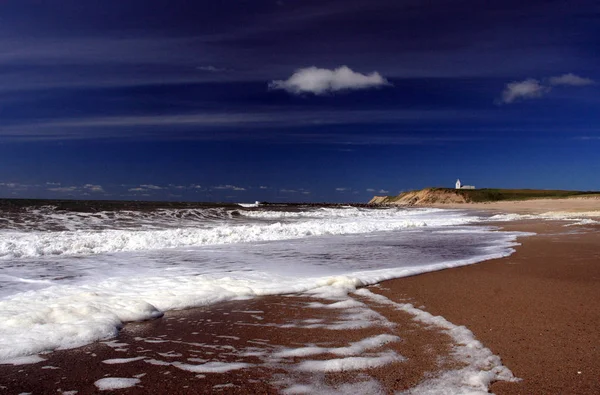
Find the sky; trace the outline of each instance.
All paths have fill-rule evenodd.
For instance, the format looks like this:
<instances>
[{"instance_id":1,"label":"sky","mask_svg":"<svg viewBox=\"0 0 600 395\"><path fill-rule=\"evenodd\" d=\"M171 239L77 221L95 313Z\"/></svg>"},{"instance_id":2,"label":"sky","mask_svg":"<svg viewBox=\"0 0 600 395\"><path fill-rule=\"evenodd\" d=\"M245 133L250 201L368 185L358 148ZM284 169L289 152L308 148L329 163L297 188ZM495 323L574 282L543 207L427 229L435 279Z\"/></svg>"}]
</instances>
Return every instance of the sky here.
<instances>
[{"instance_id":1,"label":"sky","mask_svg":"<svg viewBox=\"0 0 600 395\"><path fill-rule=\"evenodd\" d=\"M374 195L395 195L402 191L434 186L453 187L456 179L479 188L524 188L600 190L600 5L599 1L363 0L170 0L4 0L0 2L0 197L28 198L162 200L246 202L366 202Z\"/></svg>"}]
</instances>

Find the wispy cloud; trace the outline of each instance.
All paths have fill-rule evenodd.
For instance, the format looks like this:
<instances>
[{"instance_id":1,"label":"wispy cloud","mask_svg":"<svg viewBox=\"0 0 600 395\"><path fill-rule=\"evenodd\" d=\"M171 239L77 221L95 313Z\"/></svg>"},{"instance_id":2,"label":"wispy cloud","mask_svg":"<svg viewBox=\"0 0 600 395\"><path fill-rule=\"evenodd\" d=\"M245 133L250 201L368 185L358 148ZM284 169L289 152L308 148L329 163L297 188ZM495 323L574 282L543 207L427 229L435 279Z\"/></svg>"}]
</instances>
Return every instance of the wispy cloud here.
<instances>
[{"instance_id":1,"label":"wispy cloud","mask_svg":"<svg viewBox=\"0 0 600 395\"><path fill-rule=\"evenodd\" d=\"M89 184L85 184L82 188L92 192L105 192L102 186L101 185Z\"/></svg>"},{"instance_id":2,"label":"wispy cloud","mask_svg":"<svg viewBox=\"0 0 600 395\"><path fill-rule=\"evenodd\" d=\"M579 140L588 141L595 140L600 140L600 136L580 136L574 139Z\"/></svg>"},{"instance_id":3,"label":"wispy cloud","mask_svg":"<svg viewBox=\"0 0 600 395\"><path fill-rule=\"evenodd\" d=\"M23 190L28 189L34 187L39 187L39 185L35 185L19 183L11 182L0 182L0 187L3 187L9 189L14 189Z\"/></svg>"},{"instance_id":4,"label":"wispy cloud","mask_svg":"<svg viewBox=\"0 0 600 395\"><path fill-rule=\"evenodd\" d=\"M151 184L143 184L139 187L151 190L161 190L164 188L159 186Z\"/></svg>"},{"instance_id":5,"label":"wispy cloud","mask_svg":"<svg viewBox=\"0 0 600 395\"><path fill-rule=\"evenodd\" d=\"M346 90L357 90L374 88L392 85L376 71L369 74L364 74L351 70L348 66L343 66L332 70L314 67L299 69L290 77L286 80L275 80L269 83L269 89L276 90L281 89L293 94L299 94L310 93L318 95Z\"/></svg>"},{"instance_id":6,"label":"wispy cloud","mask_svg":"<svg viewBox=\"0 0 600 395\"><path fill-rule=\"evenodd\" d=\"M390 192L391 191L382 189L377 190L373 188L367 188L366 191L368 192L375 193L386 194Z\"/></svg>"},{"instance_id":7,"label":"wispy cloud","mask_svg":"<svg viewBox=\"0 0 600 395\"><path fill-rule=\"evenodd\" d=\"M225 68L221 68L214 66L210 65L206 65L204 66L199 66L195 68L198 70L208 72L216 73L221 72L225 72L229 70Z\"/></svg>"},{"instance_id":8,"label":"wispy cloud","mask_svg":"<svg viewBox=\"0 0 600 395\"><path fill-rule=\"evenodd\" d=\"M73 192L77 191L81 188L74 186L70 186L66 187L55 187L46 189L49 191L56 192L64 192L62 193Z\"/></svg>"},{"instance_id":9,"label":"wispy cloud","mask_svg":"<svg viewBox=\"0 0 600 395\"><path fill-rule=\"evenodd\" d=\"M475 114L471 111L441 110L339 110L333 111L315 110L273 111L262 108L252 112L220 112L185 114L132 116L94 116L78 118L65 118L50 120L28 121L24 123L0 126L0 138L8 140L66 140L104 138L135 138L145 137L155 139L163 138L185 140L215 140L224 141L232 139L267 139L281 136L281 127L320 126L346 124L380 124L422 121L435 122L447 120L488 119L494 114L483 112ZM333 144L343 144L338 135L320 133L296 135L287 131L285 135L287 139L296 136L300 139L327 140L331 135ZM354 140L358 137L362 143L378 144L378 136L374 134L348 136ZM248 129L260 129L260 133L246 133ZM412 145L411 138L401 137L404 142ZM386 144L390 143L388 136L383 138L388 140L380 142ZM171 129L169 133L163 133L166 127ZM127 128L127 133L123 133L123 128ZM211 132L219 129L219 133ZM393 137L398 140L398 136Z\"/></svg>"},{"instance_id":10,"label":"wispy cloud","mask_svg":"<svg viewBox=\"0 0 600 395\"><path fill-rule=\"evenodd\" d=\"M528 80L511 82L506 85L505 89L502 93L502 103L511 103L520 99L525 99L538 98L550 91L550 88L541 84L539 80L533 79L526 79Z\"/></svg>"},{"instance_id":11,"label":"wispy cloud","mask_svg":"<svg viewBox=\"0 0 600 395\"><path fill-rule=\"evenodd\" d=\"M212 189L221 190L228 190L241 191L245 191L246 189L247 188L232 185L226 184L228 185L223 185L213 186Z\"/></svg>"},{"instance_id":12,"label":"wispy cloud","mask_svg":"<svg viewBox=\"0 0 600 395\"><path fill-rule=\"evenodd\" d=\"M572 73L569 73L558 76L550 77L545 83L537 79L530 78L523 81L514 81L507 84L502 94L500 103L506 103L507 104L524 99L530 99L539 98L547 94L551 91L553 86L569 86L580 87L594 84L595 82L591 79L578 76Z\"/></svg>"},{"instance_id":13,"label":"wispy cloud","mask_svg":"<svg viewBox=\"0 0 600 395\"><path fill-rule=\"evenodd\" d=\"M578 86L582 86L591 85L595 83L592 79L581 77L576 75L572 73L568 73L563 75L549 78L550 85L559 85Z\"/></svg>"},{"instance_id":14,"label":"wispy cloud","mask_svg":"<svg viewBox=\"0 0 600 395\"><path fill-rule=\"evenodd\" d=\"M348 191L352 188L340 187L334 189L338 192L343 192Z\"/></svg>"}]
</instances>

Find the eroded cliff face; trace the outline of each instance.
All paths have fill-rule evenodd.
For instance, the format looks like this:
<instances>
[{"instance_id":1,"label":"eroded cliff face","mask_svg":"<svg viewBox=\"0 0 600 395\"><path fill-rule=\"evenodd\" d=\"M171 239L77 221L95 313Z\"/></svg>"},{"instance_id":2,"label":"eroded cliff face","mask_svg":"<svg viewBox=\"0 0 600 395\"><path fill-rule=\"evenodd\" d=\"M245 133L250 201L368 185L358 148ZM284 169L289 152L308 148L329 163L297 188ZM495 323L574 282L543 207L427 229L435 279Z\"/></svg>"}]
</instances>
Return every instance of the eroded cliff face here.
<instances>
[{"instance_id":1,"label":"eroded cliff face","mask_svg":"<svg viewBox=\"0 0 600 395\"><path fill-rule=\"evenodd\" d=\"M367 203L370 204L384 204L384 202L390 197L386 196L375 196Z\"/></svg>"},{"instance_id":2,"label":"eroded cliff face","mask_svg":"<svg viewBox=\"0 0 600 395\"><path fill-rule=\"evenodd\" d=\"M369 204L384 205L413 206L439 204L445 204L468 203L467 199L464 195L457 191L446 189L441 189L427 188L422 190L403 193L397 196L374 196L369 202Z\"/></svg>"}]
</instances>

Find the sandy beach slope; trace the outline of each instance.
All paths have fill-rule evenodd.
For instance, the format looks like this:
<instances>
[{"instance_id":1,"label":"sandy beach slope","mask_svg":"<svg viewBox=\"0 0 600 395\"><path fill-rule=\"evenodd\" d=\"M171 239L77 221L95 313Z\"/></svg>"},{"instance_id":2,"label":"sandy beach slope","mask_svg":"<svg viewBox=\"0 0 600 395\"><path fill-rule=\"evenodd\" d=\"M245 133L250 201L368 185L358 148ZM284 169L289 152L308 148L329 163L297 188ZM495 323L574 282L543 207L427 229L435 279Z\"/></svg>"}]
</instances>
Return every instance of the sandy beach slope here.
<instances>
[{"instance_id":1,"label":"sandy beach slope","mask_svg":"<svg viewBox=\"0 0 600 395\"><path fill-rule=\"evenodd\" d=\"M431 204L430 207L466 209L475 210L494 210L503 212L520 213L535 213L558 212L600 212L600 197L575 197L563 199L536 199L516 201L506 201L479 203L465 203Z\"/></svg>"},{"instance_id":2,"label":"sandy beach slope","mask_svg":"<svg viewBox=\"0 0 600 395\"><path fill-rule=\"evenodd\" d=\"M522 244L512 256L479 264L385 282L382 293L395 300L409 300L432 314L438 314L459 325L465 325L474 332L475 336L501 358L504 364L523 380L518 383L497 382L491 389L496 394L600 394L600 333L597 329L600 325L600 226L567 227L561 222L547 222L531 221L506 225L505 229L535 232L539 235L521 239Z\"/></svg>"}]
</instances>

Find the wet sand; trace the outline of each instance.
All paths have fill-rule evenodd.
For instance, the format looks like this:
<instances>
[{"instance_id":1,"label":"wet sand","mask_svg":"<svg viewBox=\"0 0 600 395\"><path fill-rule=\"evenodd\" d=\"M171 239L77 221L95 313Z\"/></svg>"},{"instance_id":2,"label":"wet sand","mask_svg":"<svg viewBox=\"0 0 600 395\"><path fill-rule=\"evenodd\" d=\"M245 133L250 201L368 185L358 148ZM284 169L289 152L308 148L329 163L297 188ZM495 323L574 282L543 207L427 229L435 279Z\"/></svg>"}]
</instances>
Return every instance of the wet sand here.
<instances>
[{"instance_id":1,"label":"wet sand","mask_svg":"<svg viewBox=\"0 0 600 395\"><path fill-rule=\"evenodd\" d=\"M0 392L8 394L26 392L41 394L78 392L87 394L99 392L94 382L105 377L137 378L139 383L119 393L275 393L305 385L311 386L313 392L334 388L350 393L366 393L376 388L373 379L380 383L378 389L391 393L409 388L441 371L457 367L449 356L452 346L451 338L435 328L428 328L413 321L412 316L384 305L368 304L368 308L381 316L367 319L349 313L348 309L307 308L315 299L292 295L228 302L207 308L168 313L163 318L149 322L128 324L114 341L43 355L44 361L32 365L0 366ZM497 394L565 393L574 394L600 393L600 349L600 226L565 227L565 222L524 221L505 225L508 230L533 231L539 235L520 239L522 244L512 256L474 265L385 282L369 289L397 302L409 302L433 314L443 316L454 324L467 326L484 345L501 357L504 364L523 380L518 383L496 382L490 389ZM375 368L324 373L299 369L303 362L331 359L331 355L298 356L291 358L273 358L274 353L300 347L348 347L351 343L382 334L401 337L402 341L389 343L360 354L395 353L406 358ZM196 366L213 362L248 364L241 368L219 373L203 371ZM343 328L347 323L372 322L364 328ZM116 359L118 363L102 362Z\"/></svg>"},{"instance_id":2,"label":"wet sand","mask_svg":"<svg viewBox=\"0 0 600 395\"><path fill-rule=\"evenodd\" d=\"M490 389L496 394L600 394L600 258L600 226L564 227L562 222L535 222L511 223L504 229L537 232L537 236L520 239L522 244L512 256L474 265L385 282L381 285L389 290L382 293L395 300L407 300L433 314L442 316L457 325L466 325L484 345L491 349L516 376L524 379L519 383L496 382Z\"/></svg>"},{"instance_id":3,"label":"wet sand","mask_svg":"<svg viewBox=\"0 0 600 395\"><path fill-rule=\"evenodd\" d=\"M28 393L51 394L73 391L84 394L101 393L94 383L105 377L138 379L140 383L119 392L134 394L188 394L209 393L272 394L303 385L311 386L309 393L322 393L346 385L345 393L373 393L374 389L389 393L413 387L427 376L455 366L451 359L443 360L452 347L450 337L435 328L426 328L412 321L411 314L370 304L375 315L358 320L348 316L348 309L306 307L320 299L297 296L278 296L222 303L206 309L195 309L168 313L161 319L127 325L115 340L90 345L74 350L57 351L43 356L47 360L34 364L15 366L0 366L0 392L10 394ZM354 342L380 335L399 336L401 341L393 342L362 352L360 356L394 352L406 358L374 368L359 370L347 369L330 373L300 370L302 362L328 360L345 357L324 354L277 358L277 352L313 346L328 347L347 347ZM225 363L211 367L227 369L237 363L248 364L242 368L219 373L202 371L205 362ZM348 324L371 324L364 327L342 328ZM332 300L320 300L327 305Z\"/></svg>"}]
</instances>

